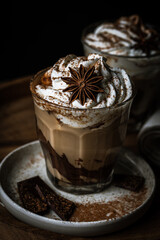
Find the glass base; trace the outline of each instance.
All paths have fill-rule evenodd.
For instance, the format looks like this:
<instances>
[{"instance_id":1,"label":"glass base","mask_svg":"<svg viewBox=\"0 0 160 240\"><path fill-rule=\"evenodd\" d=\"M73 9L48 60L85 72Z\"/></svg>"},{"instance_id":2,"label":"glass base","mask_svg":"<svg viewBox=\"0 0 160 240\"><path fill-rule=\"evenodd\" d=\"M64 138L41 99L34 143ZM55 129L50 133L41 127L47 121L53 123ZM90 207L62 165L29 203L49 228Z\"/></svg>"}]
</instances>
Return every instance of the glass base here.
<instances>
[{"instance_id":1,"label":"glass base","mask_svg":"<svg viewBox=\"0 0 160 240\"><path fill-rule=\"evenodd\" d=\"M60 190L62 190L62 191L74 194L87 194L100 192L106 188L112 181L113 174L114 170L112 170L112 171L108 177L107 181L105 183L101 183L86 185L88 184L81 186L73 185L69 183L65 182L54 177L52 175L47 168L47 174L53 185Z\"/></svg>"}]
</instances>

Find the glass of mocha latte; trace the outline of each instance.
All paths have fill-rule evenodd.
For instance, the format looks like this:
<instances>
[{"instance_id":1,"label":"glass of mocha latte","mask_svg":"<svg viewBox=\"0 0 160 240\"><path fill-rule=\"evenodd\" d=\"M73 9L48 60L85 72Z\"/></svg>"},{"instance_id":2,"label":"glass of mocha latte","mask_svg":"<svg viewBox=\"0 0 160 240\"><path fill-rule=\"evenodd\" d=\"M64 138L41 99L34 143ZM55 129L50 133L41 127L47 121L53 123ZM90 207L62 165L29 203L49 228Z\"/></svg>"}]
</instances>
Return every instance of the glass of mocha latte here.
<instances>
[{"instance_id":1,"label":"glass of mocha latte","mask_svg":"<svg viewBox=\"0 0 160 240\"><path fill-rule=\"evenodd\" d=\"M127 73L136 86L137 92L136 96L132 105L130 118L128 127L130 131L138 131L141 127L144 122L150 115L155 108L156 104L156 99L159 94L158 91L160 84L159 77L160 79L160 35L158 30L154 27L148 24L144 24L141 18L137 15L133 15L128 17L122 17L114 21L104 21L100 23L96 23L86 27L83 32L82 36L82 40L84 51L84 53L86 56L91 53L97 53L101 54L106 57L108 65L112 67L119 67L125 69Z\"/></svg>"},{"instance_id":2,"label":"glass of mocha latte","mask_svg":"<svg viewBox=\"0 0 160 240\"><path fill-rule=\"evenodd\" d=\"M68 55L58 60L51 68L42 70L35 75L31 81L30 87L34 101L37 129L38 136L42 147L46 163L47 174L54 186L64 191L77 194L97 192L102 190L111 183L118 152L125 138L129 114L131 105L134 95L134 88L125 70L116 67L112 68L107 65L105 57L99 54L90 54L86 57L78 57L74 55Z\"/></svg>"}]
</instances>

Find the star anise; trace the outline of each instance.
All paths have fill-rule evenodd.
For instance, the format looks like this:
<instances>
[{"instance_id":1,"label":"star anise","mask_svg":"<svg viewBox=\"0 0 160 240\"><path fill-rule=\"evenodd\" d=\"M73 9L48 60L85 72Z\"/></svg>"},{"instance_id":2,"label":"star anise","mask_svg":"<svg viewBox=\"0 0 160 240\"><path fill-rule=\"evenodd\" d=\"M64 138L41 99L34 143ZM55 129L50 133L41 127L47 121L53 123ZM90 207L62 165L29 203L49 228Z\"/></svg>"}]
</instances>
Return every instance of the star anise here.
<instances>
[{"instance_id":1,"label":"star anise","mask_svg":"<svg viewBox=\"0 0 160 240\"><path fill-rule=\"evenodd\" d=\"M79 99L82 106L83 105L84 105L87 99L87 98L92 99L95 103L96 101L96 94L101 93L99 92L104 92L103 88L99 86L99 85L103 78L103 76L99 75L97 75L94 73L95 67L93 66L89 68L86 68L81 64L79 69L78 72L73 69L69 67L70 73L71 73L71 77L63 77L62 79L65 83L69 85L66 89L62 90L65 92L72 92L72 94L70 98L70 103L71 103L77 99Z\"/></svg>"}]
</instances>

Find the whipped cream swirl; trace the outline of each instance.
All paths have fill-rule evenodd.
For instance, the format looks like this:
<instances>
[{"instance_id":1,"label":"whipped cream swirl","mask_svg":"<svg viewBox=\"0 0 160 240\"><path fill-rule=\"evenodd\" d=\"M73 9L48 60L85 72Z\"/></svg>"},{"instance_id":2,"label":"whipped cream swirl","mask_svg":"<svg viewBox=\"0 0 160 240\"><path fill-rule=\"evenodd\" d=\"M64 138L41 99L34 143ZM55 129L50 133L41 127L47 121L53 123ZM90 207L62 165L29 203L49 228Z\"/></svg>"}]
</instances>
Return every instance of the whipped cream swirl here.
<instances>
[{"instance_id":1,"label":"whipped cream swirl","mask_svg":"<svg viewBox=\"0 0 160 240\"><path fill-rule=\"evenodd\" d=\"M91 54L87 57L78 57L74 55L67 55L66 57L62 58L50 69L44 74L51 79L51 86L43 86L43 84L38 84L35 89L36 93L42 98L52 103L67 107L77 108L79 109L98 108L111 107L124 102L131 97L132 93L132 85L128 76L124 70L117 68L110 68L106 63L106 59L102 55L96 54ZM63 77L70 77L71 75L69 68L76 70L80 67L81 63L85 67L90 67L95 66L95 74L104 76L101 82L101 86L105 92L96 94L96 102L88 98L84 105L81 105L79 98L70 103L71 92L66 92L62 91L69 86L63 81Z\"/></svg>"},{"instance_id":2,"label":"whipped cream swirl","mask_svg":"<svg viewBox=\"0 0 160 240\"><path fill-rule=\"evenodd\" d=\"M131 56L149 56L154 55L160 52L160 36L156 30L151 27L144 25L141 19L138 15L133 15L128 17L122 17L117 20L113 23L105 22L97 26L94 30L94 32L89 33L85 36L83 38L84 43L97 50L102 52L116 55Z\"/></svg>"}]
</instances>

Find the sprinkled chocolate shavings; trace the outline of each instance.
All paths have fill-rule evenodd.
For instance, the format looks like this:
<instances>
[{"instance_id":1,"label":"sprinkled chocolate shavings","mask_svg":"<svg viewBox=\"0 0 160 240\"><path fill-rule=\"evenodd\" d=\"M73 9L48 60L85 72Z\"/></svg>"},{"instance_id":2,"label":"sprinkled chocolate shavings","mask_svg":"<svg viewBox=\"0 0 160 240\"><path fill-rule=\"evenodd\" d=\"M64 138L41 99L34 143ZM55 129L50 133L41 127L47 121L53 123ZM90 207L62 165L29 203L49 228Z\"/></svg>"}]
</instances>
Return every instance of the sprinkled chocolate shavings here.
<instances>
[{"instance_id":1,"label":"sprinkled chocolate shavings","mask_svg":"<svg viewBox=\"0 0 160 240\"><path fill-rule=\"evenodd\" d=\"M147 189L146 188L142 188L140 192L130 192L130 193L123 196L120 196L111 201L105 202L100 202L81 204L77 204L77 207L70 219L70 221L77 222L87 222L105 220L109 221L112 220L120 218L132 212L141 205L142 205L144 201L146 198Z\"/></svg>"}]
</instances>

